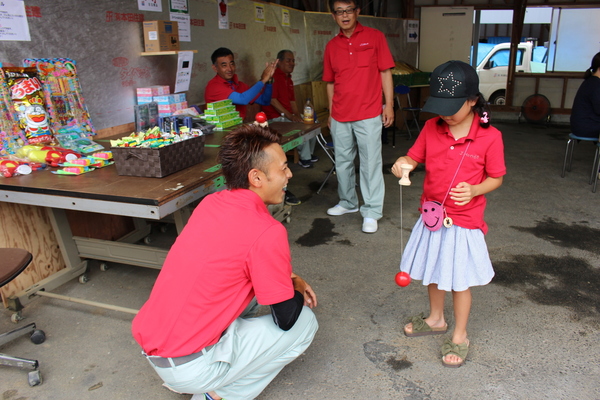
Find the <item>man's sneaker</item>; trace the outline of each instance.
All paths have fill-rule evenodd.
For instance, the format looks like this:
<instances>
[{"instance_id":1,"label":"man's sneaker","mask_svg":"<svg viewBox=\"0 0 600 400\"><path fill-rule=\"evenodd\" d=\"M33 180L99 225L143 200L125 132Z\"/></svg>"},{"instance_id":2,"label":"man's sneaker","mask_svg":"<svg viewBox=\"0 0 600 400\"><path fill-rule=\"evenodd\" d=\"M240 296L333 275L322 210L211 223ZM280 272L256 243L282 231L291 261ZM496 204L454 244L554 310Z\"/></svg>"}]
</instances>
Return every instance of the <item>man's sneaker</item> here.
<instances>
[{"instance_id":1,"label":"man's sneaker","mask_svg":"<svg viewBox=\"0 0 600 400\"><path fill-rule=\"evenodd\" d=\"M299 160L299 165L304 168L310 168L312 167L312 163L311 160Z\"/></svg>"},{"instance_id":2,"label":"man's sneaker","mask_svg":"<svg viewBox=\"0 0 600 400\"><path fill-rule=\"evenodd\" d=\"M378 224L376 219L370 218L367 217L363 219L362 231L366 233L375 233L378 228Z\"/></svg>"},{"instance_id":3,"label":"man's sneaker","mask_svg":"<svg viewBox=\"0 0 600 400\"><path fill-rule=\"evenodd\" d=\"M315 156L316 155L311 155L311 157L310 161L313 163L315 163L319 161L319 157Z\"/></svg>"},{"instance_id":4,"label":"man's sneaker","mask_svg":"<svg viewBox=\"0 0 600 400\"><path fill-rule=\"evenodd\" d=\"M358 212L359 208L347 209L345 208L338 204L338 205L335 206L327 210L327 214L333 216L340 216L345 214L350 213Z\"/></svg>"},{"instance_id":5,"label":"man's sneaker","mask_svg":"<svg viewBox=\"0 0 600 400\"><path fill-rule=\"evenodd\" d=\"M298 205L301 204L301 201L292 193L288 190L286 190L285 195L285 204L292 206Z\"/></svg>"}]
</instances>

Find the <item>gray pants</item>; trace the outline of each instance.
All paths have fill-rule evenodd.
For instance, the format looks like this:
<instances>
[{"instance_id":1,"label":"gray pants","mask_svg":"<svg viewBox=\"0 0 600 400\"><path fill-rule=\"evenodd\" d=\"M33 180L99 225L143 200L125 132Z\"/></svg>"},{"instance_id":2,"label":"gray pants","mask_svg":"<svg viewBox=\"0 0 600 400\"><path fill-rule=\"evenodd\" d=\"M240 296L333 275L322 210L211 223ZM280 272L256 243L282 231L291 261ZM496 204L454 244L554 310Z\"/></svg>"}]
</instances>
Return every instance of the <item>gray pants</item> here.
<instances>
[{"instance_id":1,"label":"gray pants","mask_svg":"<svg viewBox=\"0 0 600 400\"><path fill-rule=\"evenodd\" d=\"M150 363L157 373L170 388L181 393L198 394L213 391L225 399L255 399L283 368L306 350L312 341L318 328L316 318L311 309L305 306L294 326L286 332L275 325L271 314L253 318L237 318L228 328L217 344L204 353L203 356L179 366L160 368Z\"/></svg>"},{"instance_id":2,"label":"gray pants","mask_svg":"<svg viewBox=\"0 0 600 400\"><path fill-rule=\"evenodd\" d=\"M356 188L356 178L354 162L358 148L360 179L360 187L364 203L360 208L361 215L365 218L381 219L382 215L385 190L382 167L382 149L381 138L382 122L381 115L370 119L347 122L339 122L331 118L331 130L334 146L336 171L338 182L338 193L340 200L339 204L343 207L349 209L356 208L359 204Z\"/></svg>"}]
</instances>

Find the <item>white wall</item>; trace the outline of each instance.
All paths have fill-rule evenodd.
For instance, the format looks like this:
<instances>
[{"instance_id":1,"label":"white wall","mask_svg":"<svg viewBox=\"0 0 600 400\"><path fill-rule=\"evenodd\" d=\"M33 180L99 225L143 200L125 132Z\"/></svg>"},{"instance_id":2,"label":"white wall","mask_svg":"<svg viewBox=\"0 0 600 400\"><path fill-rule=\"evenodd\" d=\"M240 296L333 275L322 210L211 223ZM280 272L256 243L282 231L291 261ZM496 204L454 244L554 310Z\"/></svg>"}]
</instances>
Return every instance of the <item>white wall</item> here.
<instances>
[{"instance_id":1,"label":"white wall","mask_svg":"<svg viewBox=\"0 0 600 400\"><path fill-rule=\"evenodd\" d=\"M23 58L44 58L67 57L75 60L86 103L96 130L129 123L134 120L135 88L152 85L169 85L174 90L177 56L158 56L142 57L143 41L142 20L169 20L169 1L162 0L163 12L138 11L136 0L91 0L84 2L76 0L27 0L26 7L36 7L36 16L27 17L32 40L28 42L0 41L0 61L6 65L21 66ZM242 0L229 2L229 15L230 29L218 30L217 0L188 0L190 18L194 22L191 27L191 42L181 42L181 50L195 50L190 90L186 93L190 104L203 103L205 84L214 76L209 55L218 47L228 47L235 53L239 78L248 84L255 84L267 60L273 60L280 49L289 49L295 52L297 64L293 77L296 84L320 79L322 72L322 57L325 45L339 30L329 13L306 13L290 8L290 26L282 26L282 6L260 2L265 8L265 23L254 22L254 1ZM406 43L403 20L359 16L359 22L383 30L395 58L416 66L418 43Z\"/></svg>"}]
</instances>

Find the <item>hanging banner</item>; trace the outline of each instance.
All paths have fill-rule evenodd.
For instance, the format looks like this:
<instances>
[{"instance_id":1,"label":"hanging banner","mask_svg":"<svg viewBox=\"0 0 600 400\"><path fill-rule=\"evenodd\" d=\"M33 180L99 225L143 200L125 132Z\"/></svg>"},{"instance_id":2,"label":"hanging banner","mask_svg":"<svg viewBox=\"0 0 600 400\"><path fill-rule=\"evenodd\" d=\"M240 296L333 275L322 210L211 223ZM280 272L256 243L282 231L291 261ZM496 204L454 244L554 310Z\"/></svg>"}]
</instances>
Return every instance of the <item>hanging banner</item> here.
<instances>
[{"instance_id":1,"label":"hanging banner","mask_svg":"<svg viewBox=\"0 0 600 400\"><path fill-rule=\"evenodd\" d=\"M255 13L255 22L261 23L265 23L265 8L263 4L258 3L254 3Z\"/></svg>"},{"instance_id":2,"label":"hanging banner","mask_svg":"<svg viewBox=\"0 0 600 400\"><path fill-rule=\"evenodd\" d=\"M182 42L191 42L190 16L189 14L174 12L172 13L170 13L170 21L178 21L179 41Z\"/></svg>"},{"instance_id":3,"label":"hanging banner","mask_svg":"<svg viewBox=\"0 0 600 400\"><path fill-rule=\"evenodd\" d=\"M178 93L188 91L190 86L191 74L193 63L193 51L180 51L178 54L178 60L177 73L175 87L174 93Z\"/></svg>"},{"instance_id":4,"label":"hanging banner","mask_svg":"<svg viewBox=\"0 0 600 400\"><path fill-rule=\"evenodd\" d=\"M147 11L162 12L162 0L138 0L138 9L140 10Z\"/></svg>"},{"instance_id":5,"label":"hanging banner","mask_svg":"<svg viewBox=\"0 0 600 400\"><path fill-rule=\"evenodd\" d=\"M0 3L0 41L31 41L30 33L26 16L25 6L23 0L2 0Z\"/></svg>"},{"instance_id":6,"label":"hanging banner","mask_svg":"<svg viewBox=\"0 0 600 400\"><path fill-rule=\"evenodd\" d=\"M407 43L418 43L419 41L418 33L419 31L419 21L417 20L404 20L405 24L406 40Z\"/></svg>"},{"instance_id":7,"label":"hanging banner","mask_svg":"<svg viewBox=\"0 0 600 400\"><path fill-rule=\"evenodd\" d=\"M229 29L228 13L228 9L227 0L220 0L218 3L218 18L219 24L218 22L219 29Z\"/></svg>"},{"instance_id":8,"label":"hanging banner","mask_svg":"<svg viewBox=\"0 0 600 400\"><path fill-rule=\"evenodd\" d=\"M289 27L290 25L290 11L286 9L283 8L282 11L282 26L286 26Z\"/></svg>"},{"instance_id":9,"label":"hanging banner","mask_svg":"<svg viewBox=\"0 0 600 400\"><path fill-rule=\"evenodd\" d=\"M170 2L170 11L173 12L180 12L187 13L189 12L188 5L188 1L186 0L169 0Z\"/></svg>"}]
</instances>

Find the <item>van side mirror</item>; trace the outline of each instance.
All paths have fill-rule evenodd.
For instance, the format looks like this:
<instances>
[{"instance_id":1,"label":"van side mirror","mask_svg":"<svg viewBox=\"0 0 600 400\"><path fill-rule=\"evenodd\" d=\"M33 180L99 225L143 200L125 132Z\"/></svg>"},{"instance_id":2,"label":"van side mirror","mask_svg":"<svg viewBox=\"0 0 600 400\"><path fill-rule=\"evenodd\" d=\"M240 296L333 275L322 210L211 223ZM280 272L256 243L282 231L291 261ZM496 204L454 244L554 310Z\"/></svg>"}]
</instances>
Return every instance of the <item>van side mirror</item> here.
<instances>
[{"instance_id":1,"label":"van side mirror","mask_svg":"<svg viewBox=\"0 0 600 400\"><path fill-rule=\"evenodd\" d=\"M496 65L496 63L491 59L487 61L483 68L486 69L490 69L495 67Z\"/></svg>"}]
</instances>

